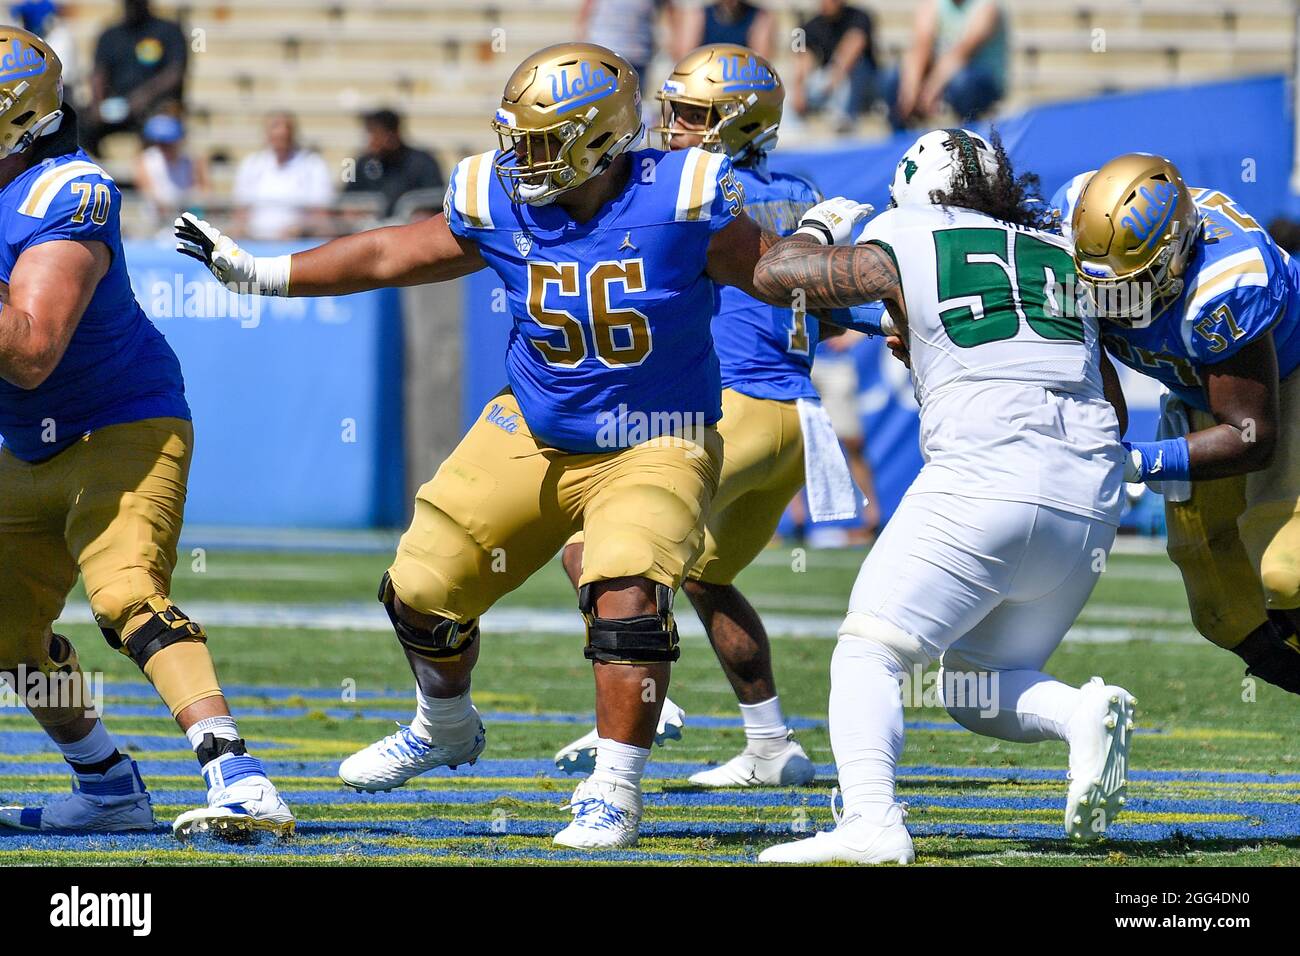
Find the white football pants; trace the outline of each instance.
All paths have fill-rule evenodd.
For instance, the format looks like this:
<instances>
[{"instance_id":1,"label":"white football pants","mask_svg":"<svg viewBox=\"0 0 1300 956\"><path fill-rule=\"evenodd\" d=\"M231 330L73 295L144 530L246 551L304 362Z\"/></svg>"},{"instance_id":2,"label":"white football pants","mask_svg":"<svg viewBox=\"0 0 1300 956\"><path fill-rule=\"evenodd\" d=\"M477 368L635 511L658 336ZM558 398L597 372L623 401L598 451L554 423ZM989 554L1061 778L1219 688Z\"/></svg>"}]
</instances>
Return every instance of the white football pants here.
<instances>
[{"instance_id":1,"label":"white football pants","mask_svg":"<svg viewBox=\"0 0 1300 956\"><path fill-rule=\"evenodd\" d=\"M1015 741L1068 740L1067 726L1079 693L1040 670L1066 634L1093 590L1115 535L1114 525L1037 504L966 497L954 494L924 493L906 495L860 569L832 661L829 722L846 813L875 817L893 804L896 767L903 748L903 689L909 690L909 704L919 704L925 688L916 680L927 663L942 658L942 702L956 721L977 733Z\"/></svg>"}]
</instances>

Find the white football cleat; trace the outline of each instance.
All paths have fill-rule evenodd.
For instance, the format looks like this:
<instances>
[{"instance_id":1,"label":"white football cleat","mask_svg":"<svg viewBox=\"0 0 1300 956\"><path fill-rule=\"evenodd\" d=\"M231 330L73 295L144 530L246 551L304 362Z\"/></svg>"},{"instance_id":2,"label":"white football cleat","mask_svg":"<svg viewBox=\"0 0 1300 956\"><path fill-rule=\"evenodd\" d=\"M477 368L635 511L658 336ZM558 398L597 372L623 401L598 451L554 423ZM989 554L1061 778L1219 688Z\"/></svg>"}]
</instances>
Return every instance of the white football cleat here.
<instances>
[{"instance_id":1,"label":"white football cleat","mask_svg":"<svg viewBox=\"0 0 1300 956\"><path fill-rule=\"evenodd\" d=\"M574 820L554 837L554 844L579 849L620 849L633 846L637 843L642 812L642 797L640 788L613 777L592 776L579 783L567 807L573 815Z\"/></svg>"},{"instance_id":2,"label":"white football cleat","mask_svg":"<svg viewBox=\"0 0 1300 956\"><path fill-rule=\"evenodd\" d=\"M1071 839L1090 840L1100 838L1118 815L1126 799L1128 752L1133 725L1135 699L1124 688L1105 684L1100 677L1094 677L1080 689L1082 699L1070 719L1069 785L1065 815L1065 831Z\"/></svg>"},{"instance_id":3,"label":"white football cleat","mask_svg":"<svg viewBox=\"0 0 1300 956\"><path fill-rule=\"evenodd\" d=\"M596 745L600 735L595 728L585 735L570 743L555 754L554 761L557 768L566 774L591 774L595 768ZM686 715L685 711L665 696L658 726L653 744L662 747L667 740L681 740Z\"/></svg>"},{"instance_id":4,"label":"white football cleat","mask_svg":"<svg viewBox=\"0 0 1300 956\"><path fill-rule=\"evenodd\" d=\"M123 832L155 829L155 821L150 798L134 760L126 756L102 774L72 774L73 793L55 798L43 806L24 807L20 806L0 807L0 826L26 831L101 832Z\"/></svg>"},{"instance_id":5,"label":"white football cleat","mask_svg":"<svg viewBox=\"0 0 1300 956\"><path fill-rule=\"evenodd\" d=\"M897 803L886 811L885 823L870 823L857 814L844 818L836 806L836 791L832 791L832 812L836 825L835 829L817 833L811 838L769 847L760 853L758 860L762 863L806 864L840 862L863 864L896 863L904 866L915 861L915 852L911 837L904 823L907 806Z\"/></svg>"},{"instance_id":6,"label":"white football cleat","mask_svg":"<svg viewBox=\"0 0 1300 956\"><path fill-rule=\"evenodd\" d=\"M173 834L182 841L207 831L223 839L240 842L254 838L258 832L268 832L284 840L294 836L296 824L294 816L266 775L261 761L244 753L228 752L209 762L203 769L203 775L209 786L207 806L188 811L178 816L173 824Z\"/></svg>"},{"instance_id":7,"label":"white football cleat","mask_svg":"<svg viewBox=\"0 0 1300 956\"><path fill-rule=\"evenodd\" d=\"M753 753L748 749L721 766L698 772L689 778L690 783L703 787L720 788L771 786L801 786L812 782L816 775L816 768L791 733L784 749L776 756L766 757Z\"/></svg>"},{"instance_id":8,"label":"white football cleat","mask_svg":"<svg viewBox=\"0 0 1300 956\"><path fill-rule=\"evenodd\" d=\"M419 736L408 726L399 724L396 732L364 748L343 761L339 769L339 776L347 785L364 792L386 792L403 785L416 776L441 766L454 769L463 764L473 765L485 748L485 729L475 709L473 722L466 722L464 732L436 743Z\"/></svg>"}]
</instances>

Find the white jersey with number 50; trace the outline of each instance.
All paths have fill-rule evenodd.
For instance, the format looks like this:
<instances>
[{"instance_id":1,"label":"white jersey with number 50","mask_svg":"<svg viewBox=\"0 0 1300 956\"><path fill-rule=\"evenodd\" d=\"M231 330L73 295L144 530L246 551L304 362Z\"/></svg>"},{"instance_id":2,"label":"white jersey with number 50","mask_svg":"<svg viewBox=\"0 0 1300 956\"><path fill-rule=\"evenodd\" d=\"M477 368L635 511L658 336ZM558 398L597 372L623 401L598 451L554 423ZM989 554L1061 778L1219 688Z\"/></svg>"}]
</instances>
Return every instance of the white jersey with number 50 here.
<instances>
[{"instance_id":1,"label":"white jersey with number 50","mask_svg":"<svg viewBox=\"0 0 1300 956\"><path fill-rule=\"evenodd\" d=\"M893 207L868 223L858 241L879 244L891 254L898 267L907 319L907 341L916 396L921 408L921 442L926 464L908 493L941 492L1034 503L1118 523L1122 488L1122 453L1116 416L1103 394L1097 323L1063 299L1074 292L1074 269L1068 246L1062 238L947 205Z\"/></svg>"}]
</instances>

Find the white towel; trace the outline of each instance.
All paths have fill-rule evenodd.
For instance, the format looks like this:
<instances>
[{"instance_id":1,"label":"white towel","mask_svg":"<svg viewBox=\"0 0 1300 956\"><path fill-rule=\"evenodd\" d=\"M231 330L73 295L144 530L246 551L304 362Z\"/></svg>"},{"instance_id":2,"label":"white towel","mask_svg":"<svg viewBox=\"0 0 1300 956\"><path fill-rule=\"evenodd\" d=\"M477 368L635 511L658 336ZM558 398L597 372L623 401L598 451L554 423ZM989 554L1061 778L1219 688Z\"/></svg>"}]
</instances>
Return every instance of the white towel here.
<instances>
[{"instance_id":1,"label":"white towel","mask_svg":"<svg viewBox=\"0 0 1300 956\"><path fill-rule=\"evenodd\" d=\"M856 516L859 496L854 484L841 446L834 432L829 415L819 401L800 398L797 402L804 444L806 493L811 521L816 522L848 519Z\"/></svg>"},{"instance_id":2,"label":"white towel","mask_svg":"<svg viewBox=\"0 0 1300 956\"><path fill-rule=\"evenodd\" d=\"M1161 397L1161 412L1156 435L1157 441L1186 436L1190 430L1189 416L1186 405L1169 391L1165 390ZM1151 481L1147 482L1149 488L1164 497L1166 501L1178 503L1188 501L1191 496L1191 482L1187 480L1168 480L1160 482Z\"/></svg>"}]
</instances>

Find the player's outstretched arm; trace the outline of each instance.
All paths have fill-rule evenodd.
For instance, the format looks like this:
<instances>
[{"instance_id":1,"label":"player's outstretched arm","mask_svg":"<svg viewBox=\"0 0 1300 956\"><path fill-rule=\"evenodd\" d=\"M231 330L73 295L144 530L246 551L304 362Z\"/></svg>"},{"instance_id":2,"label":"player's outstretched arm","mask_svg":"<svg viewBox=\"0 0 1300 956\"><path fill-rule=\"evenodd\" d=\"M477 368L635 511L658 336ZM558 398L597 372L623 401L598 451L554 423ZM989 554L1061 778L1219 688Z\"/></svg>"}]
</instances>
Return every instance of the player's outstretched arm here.
<instances>
[{"instance_id":1,"label":"player's outstretched arm","mask_svg":"<svg viewBox=\"0 0 1300 956\"><path fill-rule=\"evenodd\" d=\"M763 300L788 305L797 299L796 304L806 308L846 308L870 301L885 301L901 311L902 302L898 269L889 253L876 244L847 245L856 226L872 213L872 206L837 197L808 209L795 233L777 242L761 258L755 271L754 282Z\"/></svg>"},{"instance_id":2,"label":"player's outstretched arm","mask_svg":"<svg viewBox=\"0 0 1300 956\"><path fill-rule=\"evenodd\" d=\"M34 389L40 386L59 364L84 312L111 263L111 254L104 243L97 241L55 240L28 247L20 254L12 270L8 287L0 295L0 377L19 388Z\"/></svg>"},{"instance_id":3,"label":"player's outstretched arm","mask_svg":"<svg viewBox=\"0 0 1300 956\"><path fill-rule=\"evenodd\" d=\"M706 272L715 283L736 287L754 297L773 305L788 305L789 298L772 299L762 294L755 286L755 269L763 254L781 240L780 236L761 227L742 211L737 217L712 236L706 254Z\"/></svg>"},{"instance_id":4,"label":"player's outstretched arm","mask_svg":"<svg viewBox=\"0 0 1300 956\"><path fill-rule=\"evenodd\" d=\"M442 214L411 224L379 228L336 239L315 248L285 256L256 258L239 247L229 236L187 212L175 222L176 250L204 263L218 280L235 292L269 295L316 296L345 294L387 287L408 286L449 280L478 271L486 266L475 243L453 235Z\"/></svg>"}]
</instances>

